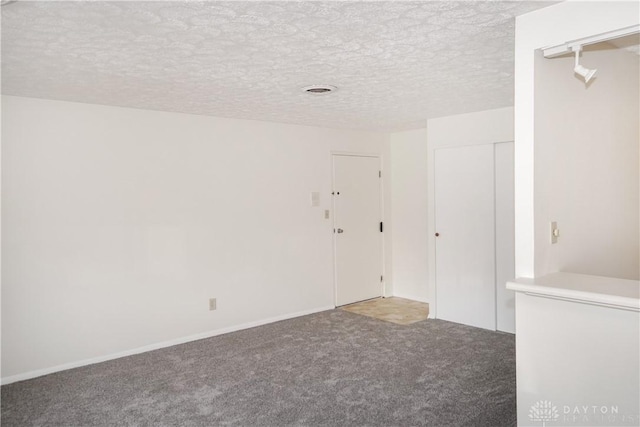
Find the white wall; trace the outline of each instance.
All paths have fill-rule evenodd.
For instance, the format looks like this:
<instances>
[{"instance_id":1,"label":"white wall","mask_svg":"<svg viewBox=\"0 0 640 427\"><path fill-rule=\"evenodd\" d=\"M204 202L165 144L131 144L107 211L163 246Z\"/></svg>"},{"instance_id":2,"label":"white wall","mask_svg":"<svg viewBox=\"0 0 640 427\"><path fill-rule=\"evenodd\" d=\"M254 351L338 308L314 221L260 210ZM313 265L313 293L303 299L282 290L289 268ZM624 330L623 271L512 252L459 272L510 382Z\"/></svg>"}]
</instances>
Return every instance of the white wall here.
<instances>
[{"instance_id":1,"label":"white wall","mask_svg":"<svg viewBox=\"0 0 640 427\"><path fill-rule=\"evenodd\" d=\"M2 375L5 382L132 351L137 348L178 341L258 322L334 306L331 220L323 219L323 209L330 209L331 151L380 153L389 136L384 134L297 126L3 96L2 221ZM321 192L321 206L312 208L309 201L312 190ZM217 297L218 311L208 311L208 298Z\"/></svg>"},{"instance_id":2,"label":"white wall","mask_svg":"<svg viewBox=\"0 0 640 427\"><path fill-rule=\"evenodd\" d=\"M504 108L460 115L451 116L433 119L428 121L427 130L428 149L427 200L427 240L429 287L429 300L435 303L435 213L434 196L435 192L434 177L434 151L439 148L513 141L513 107ZM437 309L432 303L430 310L430 316L434 316Z\"/></svg>"},{"instance_id":3,"label":"white wall","mask_svg":"<svg viewBox=\"0 0 640 427\"><path fill-rule=\"evenodd\" d=\"M390 134L391 156L391 208L393 212L392 232L393 276L393 295L414 300L428 302L427 232L427 134L426 128Z\"/></svg>"},{"instance_id":4,"label":"white wall","mask_svg":"<svg viewBox=\"0 0 640 427\"><path fill-rule=\"evenodd\" d=\"M535 64L536 50L640 24L640 2L599 2L567 1L516 18L515 65L515 185L516 207L516 276L530 278L543 271L535 271L538 254L536 227L549 227L534 222L534 206L541 200L537 190L540 183L534 179L534 150L537 155L539 141L535 133L538 117L533 113L545 105L537 105ZM572 370L579 374L582 367L600 367L598 358L603 352L582 352L585 342L600 349L615 348L624 352L624 347L616 347L616 343L606 339L581 342L581 337L565 333L562 338L572 337L570 342L574 349L580 350L580 357L571 361L578 370ZM527 383L527 377L537 383L535 367L530 366L525 358L518 357L517 363L518 375L518 425L529 425L528 410L531 406L529 391L520 385ZM582 388L583 399L576 405L600 405L609 403L612 395L610 390L597 384L588 385ZM595 327L581 320L577 323L585 326L580 329L588 332L588 337L603 334L616 340L622 337L625 343L630 342L624 334L616 335L602 329L598 332L597 328L604 323L596 319ZM538 318L551 320L542 324L552 328L559 323L559 318L547 317L548 311L541 307ZM621 319L620 324L631 332L637 324L637 318ZM607 312L603 319L608 322L617 321ZM554 399L555 404L559 403L559 398L545 395L542 399ZM528 333L518 328L518 336L525 338ZM519 303L516 313L519 320L521 315ZM624 392L631 382L617 390ZM606 75L599 74L600 85ZM564 144L562 140L554 140L553 144ZM604 218L591 226L598 227ZM606 69L607 64L603 64L599 73ZM606 367L612 360L600 364ZM548 263L548 269L555 267ZM522 349L518 346L519 356ZM561 239L565 235L561 230ZM616 405L622 402L610 402ZM598 82L594 81L591 88ZM535 163L538 168L536 156Z\"/></svg>"},{"instance_id":5,"label":"white wall","mask_svg":"<svg viewBox=\"0 0 640 427\"><path fill-rule=\"evenodd\" d=\"M580 63L590 68L598 68L598 76L587 85L573 73L574 60L573 56L545 59L540 52L535 61L535 165L535 277L558 271L631 279L640 279L640 228L639 193L640 100L639 75L640 56L606 43L585 47ZM558 244L550 244L550 221L557 221L560 232Z\"/></svg>"},{"instance_id":6,"label":"white wall","mask_svg":"<svg viewBox=\"0 0 640 427\"><path fill-rule=\"evenodd\" d=\"M640 3L634 1L616 2L596 1L592 2L576 1L567 1L516 17L515 66L515 175L516 237L516 275L522 277L534 277L534 108L534 59L536 49L557 45L574 40L640 24Z\"/></svg>"}]
</instances>

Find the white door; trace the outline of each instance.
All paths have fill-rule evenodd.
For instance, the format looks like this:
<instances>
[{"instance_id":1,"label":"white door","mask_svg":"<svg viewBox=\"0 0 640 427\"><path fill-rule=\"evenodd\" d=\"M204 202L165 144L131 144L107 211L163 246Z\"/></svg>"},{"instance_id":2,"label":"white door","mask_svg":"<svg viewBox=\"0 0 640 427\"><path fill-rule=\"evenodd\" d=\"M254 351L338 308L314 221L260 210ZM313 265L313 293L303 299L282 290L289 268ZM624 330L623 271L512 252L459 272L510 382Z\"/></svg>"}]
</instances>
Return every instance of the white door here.
<instances>
[{"instance_id":1,"label":"white door","mask_svg":"<svg viewBox=\"0 0 640 427\"><path fill-rule=\"evenodd\" d=\"M377 157L333 155L333 166L334 237L335 249L336 306L348 304L381 296L382 292L382 234L380 230L381 217L380 163Z\"/></svg>"},{"instance_id":2,"label":"white door","mask_svg":"<svg viewBox=\"0 0 640 427\"><path fill-rule=\"evenodd\" d=\"M515 333L515 295L514 291L506 289L506 282L515 278L514 193L514 146L513 142L495 144L495 182L496 266L496 329L505 332Z\"/></svg>"},{"instance_id":3,"label":"white door","mask_svg":"<svg viewBox=\"0 0 640 427\"><path fill-rule=\"evenodd\" d=\"M496 325L495 258L494 169L494 144L438 149L435 153L435 212L436 238L436 306L438 318L468 325L495 330Z\"/></svg>"}]
</instances>

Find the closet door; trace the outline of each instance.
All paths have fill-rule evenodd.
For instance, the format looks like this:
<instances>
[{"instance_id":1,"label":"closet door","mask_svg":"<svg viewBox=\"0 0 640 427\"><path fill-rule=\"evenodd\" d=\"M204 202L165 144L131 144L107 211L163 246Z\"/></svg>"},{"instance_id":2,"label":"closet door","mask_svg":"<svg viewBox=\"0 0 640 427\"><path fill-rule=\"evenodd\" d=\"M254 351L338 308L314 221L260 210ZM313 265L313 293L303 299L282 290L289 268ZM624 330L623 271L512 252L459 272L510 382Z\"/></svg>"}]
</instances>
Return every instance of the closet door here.
<instances>
[{"instance_id":1,"label":"closet door","mask_svg":"<svg viewBox=\"0 0 640 427\"><path fill-rule=\"evenodd\" d=\"M494 144L439 149L435 151L435 214L436 236L436 300L437 318L492 330L496 330L496 276L495 219Z\"/></svg>"}]
</instances>

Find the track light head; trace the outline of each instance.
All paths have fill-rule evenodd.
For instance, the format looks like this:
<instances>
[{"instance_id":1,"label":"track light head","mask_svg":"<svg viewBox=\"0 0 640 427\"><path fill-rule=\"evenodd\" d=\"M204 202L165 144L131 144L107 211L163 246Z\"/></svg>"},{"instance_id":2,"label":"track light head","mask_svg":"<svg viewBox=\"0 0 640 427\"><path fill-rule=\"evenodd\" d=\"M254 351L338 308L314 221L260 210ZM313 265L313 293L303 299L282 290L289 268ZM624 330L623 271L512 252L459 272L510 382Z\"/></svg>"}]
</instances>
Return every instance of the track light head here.
<instances>
[{"instance_id":1,"label":"track light head","mask_svg":"<svg viewBox=\"0 0 640 427\"><path fill-rule=\"evenodd\" d=\"M574 72L584 78L585 84L589 82L597 73L597 69L589 69L579 64L579 60L580 52L583 46L577 45L572 48L575 53L575 63Z\"/></svg>"},{"instance_id":2,"label":"track light head","mask_svg":"<svg viewBox=\"0 0 640 427\"><path fill-rule=\"evenodd\" d=\"M574 67L574 72L583 77L585 81L585 83L587 83L596 75L597 71L597 69L588 69L582 65L578 65Z\"/></svg>"}]
</instances>

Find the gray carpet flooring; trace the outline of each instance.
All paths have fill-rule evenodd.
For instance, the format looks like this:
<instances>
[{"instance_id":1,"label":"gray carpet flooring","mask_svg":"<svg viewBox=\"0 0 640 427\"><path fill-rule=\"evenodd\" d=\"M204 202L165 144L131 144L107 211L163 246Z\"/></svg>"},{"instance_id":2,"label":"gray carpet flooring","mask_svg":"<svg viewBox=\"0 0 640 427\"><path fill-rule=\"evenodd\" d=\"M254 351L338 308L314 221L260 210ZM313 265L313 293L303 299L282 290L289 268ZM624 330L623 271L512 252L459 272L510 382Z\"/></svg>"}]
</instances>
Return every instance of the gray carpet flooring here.
<instances>
[{"instance_id":1,"label":"gray carpet flooring","mask_svg":"<svg viewBox=\"0 0 640 427\"><path fill-rule=\"evenodd\" d=\"M1 426L213 426L222 425L245 426L516 426L515 379L515 340L513 335L483 330L438 320L425 320L406 327L339 310L333 310L62 372L1 387Z\"/></svg>"}]
</instances>

